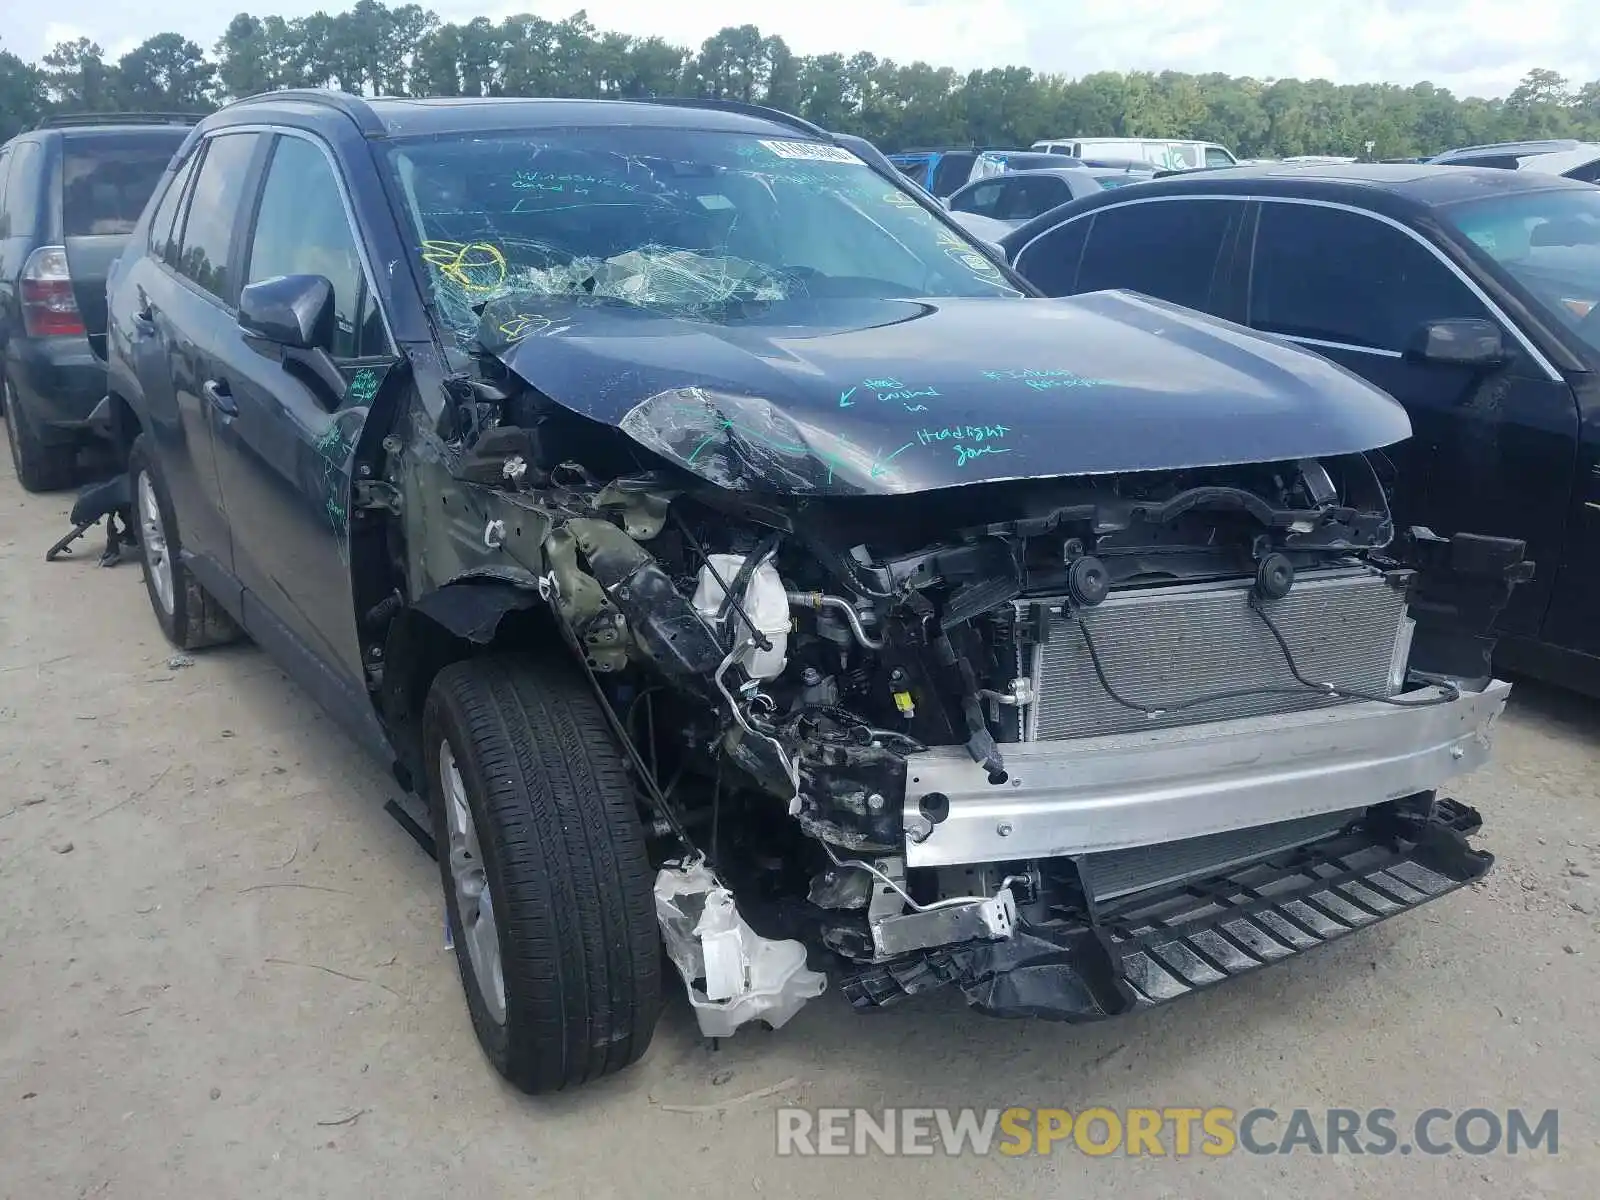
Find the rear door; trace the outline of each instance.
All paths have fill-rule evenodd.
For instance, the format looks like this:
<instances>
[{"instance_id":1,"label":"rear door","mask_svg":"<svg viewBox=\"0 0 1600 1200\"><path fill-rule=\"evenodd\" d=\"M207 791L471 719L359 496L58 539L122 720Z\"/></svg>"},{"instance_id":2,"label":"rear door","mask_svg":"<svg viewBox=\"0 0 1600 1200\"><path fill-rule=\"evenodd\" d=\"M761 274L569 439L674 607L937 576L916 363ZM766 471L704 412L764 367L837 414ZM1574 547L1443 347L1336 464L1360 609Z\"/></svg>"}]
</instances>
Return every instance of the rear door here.
<instances>
[{"instance_id":1,"label":"rear door","mask_svg":"<svg viewBox=\"0 0 1600 1200\"><path fill-rule=\"evenodd\" d=\"M282 275L320 275L333 284L335 319L328 350L349 386L337 396L285 358L283 349L246 336L236 326L229 330L217 364L217 385L226 389L236 410L219 424L217 446L224 501L233 519L233 562L245 590L246 625L259 637L255 605L264 605L304 652L339 676L348 692L366 694L349 575L349 534L352 458L372 401L395 360L391 339L373 292L372 277L351 218L345 187L330 151L308 135L283 132L275 138L243 257L246 284ZM307 663L304 653L284 659Z\"/></svg>"},{"instance_id":2,"label":"rear door","mask_svg":"<svg viewBox=\"0 0 1600 1200\"><path fill-rule=\"evenodd\" d=\"M149 265L127 281L137 294L134 314L135 360L149 418L147 432L157 442L185 553L202 582L227 603L232 560L231 540L216 469L213 435L230 401L214 387L217 353L235 332L239 249L245 224L245 206L264 145L262 135L253 132L213 134L191 156L195 174L181 200L169 189L153 219L157 224L171 210L172 224L160 251L141 261Z\"/></svg>"},{"instance_id":3,"label":"rear door","mask_svg":"<svg viewBox=\"0 0 1600 1200\"><path fill-rule=\"evenodd\" d=\"M106 356L106 286L111 264L117 259L165 169L189 131L183 127L146 130L63 134L61 170L61 200L63 240L77 306L94 352L103 360Z\"/></svg>"},{"instance_id":4,"label":"rear door","mask_svg":"<svg viewBox=\"0 0 1600 1200\"><path fill-rule=\"evenodd\" d=\"M1460 532L1523 538L1538 569L1535 579L1516 588L1498 623L1502 632L1537 636L1563 549L1563 534L1572 488L1579 415L1571 388L1470 281L1421 235L1395 221L1338 204L1263 198L1248 264L1248 324L1302 343L1380 387L1405 405L1414 437L1385 451L1396 467L1394 507L1397 522L1427 525L1442 536ZM1428 321L1452 318L1489 319L1499 325L1514 358L1493 371L1416 359L1406 352L1419 328Z\"/></svg>"}]
</instances>

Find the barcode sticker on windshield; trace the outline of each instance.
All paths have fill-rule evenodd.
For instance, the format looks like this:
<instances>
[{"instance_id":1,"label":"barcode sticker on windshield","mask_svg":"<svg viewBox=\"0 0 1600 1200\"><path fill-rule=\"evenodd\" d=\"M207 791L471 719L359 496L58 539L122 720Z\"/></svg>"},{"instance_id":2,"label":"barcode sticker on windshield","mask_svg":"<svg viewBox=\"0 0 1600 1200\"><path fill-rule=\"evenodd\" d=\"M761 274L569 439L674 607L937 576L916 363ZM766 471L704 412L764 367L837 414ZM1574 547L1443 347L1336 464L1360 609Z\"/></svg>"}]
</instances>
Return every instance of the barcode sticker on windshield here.
<instances>
[{"instance_id":1,"label":"barcode sticker on windshield","mask_svg":"<svg viewBox=\"0 0 1600 1200\"><path fill-rule=\"evenodd\" d=\"M775 154L786 159L842 163L856 165L867 165L859 157L846 148L817 142L795 141L761 140L760 144Z\"/></svg>"}]
</instances>

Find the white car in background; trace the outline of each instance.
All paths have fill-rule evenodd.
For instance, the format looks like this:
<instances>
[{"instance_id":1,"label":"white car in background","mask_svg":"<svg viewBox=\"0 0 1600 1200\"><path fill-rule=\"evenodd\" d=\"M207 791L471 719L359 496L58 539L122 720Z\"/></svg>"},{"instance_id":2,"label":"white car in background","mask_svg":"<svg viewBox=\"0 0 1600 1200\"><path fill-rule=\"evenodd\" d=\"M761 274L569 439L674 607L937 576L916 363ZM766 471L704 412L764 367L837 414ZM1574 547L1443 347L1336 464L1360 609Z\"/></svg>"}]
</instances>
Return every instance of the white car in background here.
<instances>
[{"instance_id":1,"label":"white car in background","mask_svg":"<svg viewBox=\"0 0 1600 1200\"><path fill-rule=\"evenodd\" d=\"M954 192L944 203L954 216L974 215L989 219L1010 229L1064 204L1105 190L1151 179L1156 174L1153 170L1078 167L1074 168L1019 171L977 180Z\"/></svg>"},{"instance_id":2,"label":"white car in background","mask_svg":"<svg viewBox=\"0 0 1600 1200\"><path fill-rule=\"evenodd\" d=\"M1067 155L1083 159L1125 158L1145 161L1160 169L1169 170L1227 167L1237 165L1236 157L1229 149L1219 144L1195 140L1169 139L1092 137L1046 139L1030 146L1033 151Z\"/></svg>"}]
</instances>

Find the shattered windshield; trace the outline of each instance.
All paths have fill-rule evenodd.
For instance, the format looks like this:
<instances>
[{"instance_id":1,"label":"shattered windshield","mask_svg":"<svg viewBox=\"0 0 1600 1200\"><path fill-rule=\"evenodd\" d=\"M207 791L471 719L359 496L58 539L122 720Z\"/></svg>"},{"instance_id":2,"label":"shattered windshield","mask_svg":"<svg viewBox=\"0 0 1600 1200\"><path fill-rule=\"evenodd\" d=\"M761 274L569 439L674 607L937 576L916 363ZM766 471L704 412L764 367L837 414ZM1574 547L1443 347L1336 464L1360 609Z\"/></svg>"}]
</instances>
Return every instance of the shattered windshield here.
<instances>
[{"instance_id":1,"label":"shattered windshield","mask_svg":"<svg viewBox=\"0 0 1600 1200\"><path fill-rule=\"evenodd\" d=\"M1562 322L1595 350L1600 350L1600 186L1507 195L1448 206L1441 211L1452 224L1493 259Z\"/></svg>"},{"instance_id":2,"label":"shattered windshield","mask_svg":"<svg viewBox=\"0 0 1600 1200\"><path fill-rule=\"evenodd\" d=\"M712 320L732 315L741 304L790 299L1019 296L989 259L847 149L829 144L732 133L631 127L477 135L464 134L399 142L389 152L439 314L464 345L475 333L483 304L505 295L586 296Z\"/></svg>"}]
</instances>

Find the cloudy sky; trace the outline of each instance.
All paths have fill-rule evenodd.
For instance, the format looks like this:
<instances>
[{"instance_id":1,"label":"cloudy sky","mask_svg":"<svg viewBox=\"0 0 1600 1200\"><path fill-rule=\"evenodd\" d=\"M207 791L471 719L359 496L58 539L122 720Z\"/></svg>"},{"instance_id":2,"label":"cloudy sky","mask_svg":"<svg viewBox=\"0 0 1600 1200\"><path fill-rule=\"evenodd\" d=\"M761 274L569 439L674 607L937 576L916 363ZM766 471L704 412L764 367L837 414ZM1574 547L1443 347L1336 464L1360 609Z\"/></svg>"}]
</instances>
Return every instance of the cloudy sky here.
<instances>
[{"instance_id":1,"label":"cloudy sky","mask_svg":"<svg viewBox=\"0 0 1600 1200\"><path fill-rule=\"evenodd\" d=\"M864 49L901 61L922 60L966 69L1012 64L1077 75L1100 69L1169 69L1278 77L1326 77L1340 82L1429 80L1463 95L1503 95L1532 66L1553 68L1580 82L1600 76L1600 25L1589 0L1140 0L809 0L766 5L743 0L446 0L428 5L445 20L526 12L559 19L583 6L597 27L695 45L722 26L753 22L803 54ZM15 0L0 11L0 47L34 60L59 41L86 34L117 55L156 32L176 29L209 50L236 7L205 0L59 0L46 4ZM248 11L294 16L343 6L336 0L255 0Z\"/></svg>"}]
</instances>

